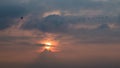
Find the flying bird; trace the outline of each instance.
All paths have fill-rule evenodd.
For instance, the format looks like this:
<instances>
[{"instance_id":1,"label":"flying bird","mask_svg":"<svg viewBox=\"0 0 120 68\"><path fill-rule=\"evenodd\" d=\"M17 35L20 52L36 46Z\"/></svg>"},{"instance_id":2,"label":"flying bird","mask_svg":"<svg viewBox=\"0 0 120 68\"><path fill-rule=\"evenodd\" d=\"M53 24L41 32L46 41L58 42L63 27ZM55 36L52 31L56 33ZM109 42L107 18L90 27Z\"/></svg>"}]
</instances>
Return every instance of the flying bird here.
<instances>
[{"instance_id":1,"label":"flying bird","mask_svg":"<svg viewBox=\"0 0 120 68\"><path fill-rule=\"evenodd\" d=\"M23 19L23 17L20 17L20 19Z\"/></svg>"}]
</instances>

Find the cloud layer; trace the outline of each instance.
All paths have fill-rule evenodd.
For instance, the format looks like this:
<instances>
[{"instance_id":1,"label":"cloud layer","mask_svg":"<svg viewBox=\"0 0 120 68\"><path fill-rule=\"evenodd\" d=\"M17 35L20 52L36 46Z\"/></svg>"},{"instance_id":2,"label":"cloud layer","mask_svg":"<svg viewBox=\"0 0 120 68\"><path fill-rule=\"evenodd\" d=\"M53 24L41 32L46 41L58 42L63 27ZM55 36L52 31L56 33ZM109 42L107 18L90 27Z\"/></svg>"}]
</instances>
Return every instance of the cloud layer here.
<instances>
[{"instance_id":1,"label":"cloud layer","mask_svg":"<svg viewBox=\"0 0 120 68\"><path fill-rule=\"evenodd\" d=\"M46 68L99 68L119 68L120 58L119 60L120 45L119 47L120 41L120 14L119 16L120 9L119 11L120 1L118 0L9 0L11 1L5 0L0 0L0 67L3 68L41 68L39 67ZM56 48L61 51L57 53L52 53L47 51L43 52L44 53L39 52L42 48L42 46L38 46L38 42L40 41L47 40L45 39L59 42L58 46ZM23 17L23 19L20 18Z\"/></svg>"}]
</instances>

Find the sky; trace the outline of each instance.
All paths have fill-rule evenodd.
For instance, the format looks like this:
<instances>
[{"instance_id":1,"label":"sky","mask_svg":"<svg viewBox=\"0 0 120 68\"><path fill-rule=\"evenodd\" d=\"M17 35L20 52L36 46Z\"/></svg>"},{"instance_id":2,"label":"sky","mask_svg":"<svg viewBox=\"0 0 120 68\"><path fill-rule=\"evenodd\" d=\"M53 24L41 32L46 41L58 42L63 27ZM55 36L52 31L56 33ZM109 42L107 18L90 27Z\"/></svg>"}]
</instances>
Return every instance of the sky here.
<instances>
[{"instance_id":1,"label":"sky","mask_svg":"<svg viewBox=\"0 0 120 68\"><path fill-rule=\"evenodd\" d=\"M119 7L120 5L120 1L118 0L0 0L0 68L120 68L120 15L120 11Z\"/></svg>"}]
</instances>

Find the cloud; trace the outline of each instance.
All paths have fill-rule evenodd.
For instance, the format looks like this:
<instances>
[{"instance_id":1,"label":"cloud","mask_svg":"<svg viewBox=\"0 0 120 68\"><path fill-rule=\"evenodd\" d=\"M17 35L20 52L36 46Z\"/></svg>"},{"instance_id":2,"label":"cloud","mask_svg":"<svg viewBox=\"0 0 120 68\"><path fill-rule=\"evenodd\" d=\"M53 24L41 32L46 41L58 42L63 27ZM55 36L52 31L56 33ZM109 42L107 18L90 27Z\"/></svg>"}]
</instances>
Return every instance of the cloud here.
<instances>
[{"instance_id":1,"label":"cloud","mask_svg":"<svg viewBox=\"0 0 120 68\"><path fill-rule=\"evenodd\" d=\"M3 17L1 18L11 17L9 18L15 17L13 18L21 16L26 12L25 8L22 7L18 5L19 6L15 5L8 5L6 6L1 6L0 9L1 9L0 14L0 18Z\"/></svg>"},{"instance_id":2,"label":"cloud","mask_svg":"<svg viewBox=\"0 0 120 68\"><path fill-rule=\"evenodd\" d=\"M0 11L1 9L0 14L0 30L6 29L7 28L15 24L16 21L15 21L18 17L18 19L22 16L26 15L27 11L25 8L26 7L23 7L20 3L16 1L14 3L14 0L9 1L3 0L5 1L1 0L0 3Z\"/></svg>"},{"instance_id":3,"label":"cloud","mask_svg":"<svg viewBox=\"0 0 120 68\"><path fill-rule=\"evenodd\" d=\"M46 17L41 19L41 20L36 21L35 23L31 22L29 22L23 25L21 28L26 29L37 29L44 32L60 32L65 30L63 30L66 26L66 25L64 17L57 15L50 15Z\"/></svg>"},{"instance_id":4,"label":"cloud","mask_svg":"<svg viewBox=\"0 0 120 68\"><path fill-rule=\"evenodd\" d=\"M61 15L61 12L58 10L54 10L56 11L46 12L42 15L44 16L42 17L46 17L52 15Z\"/></svg>"},{"instance_id":5,"label":"cloud","mask_svg":"<svg viewBox=\"0 0 120 68\"><path fill-rule=\"evenodd\" d=\"M0 53L0 66L2 65L6 67L7 68L9 67L14 68L18 68L18 66L23 66L20 68L38 68L42 67L46 68L50 67L57 68L99 68L109 68L113 66L119 67L119 49L120 36L119 15L119 1L105 0L100 1L98 0L45 0L10 0L12 1L4 0L0 0L0 10L1 8L0 15ZM40 46L41 45L36 43L39 41L45 40L48 39L52 40L59 41L59 43L58 47L61 51L57 53L49 53L45 51L46 52L41 54L36 51L41 50ZM19 17L23 17L22 21Z\"/></svg>"},{"instance_id":6,"label":"cloud","mask_svg":"<svg viewBox=\"0 0 120 68\"><path fill-rule=\"evenodd\" d=\"M1 30L9 27L14 24L12 22L11 20L14 20L14 18L18 18L22 16L27 16L29 14L35 15L33 16L37 18L39 14L40 19L41 17L45 17L53 14L60 15L62 14L64 16L88 16L105 15L109 15L107 16L111 15L114 16L112 15L116 15L120 14L118 13L119 11L117 6L119 6L118 1L113 2L111 1L103 2L105 1L100 2L98 2L91 0L71 0L67 1L59 0L61 1L57 0L56 1L52 0L48 1L48 0L21 0L22 1L17 0L13 0L9 1L5 0L1 0L0 5L0 10L1 8L0 14L0 18L2 18L2 20L0 20L0 22L2 22L1 26L0 24L1 29L0 27ZM111 4L112 2L113 6L110 8L109 8Z\"/></svg>"},{"instance_id":7,"label":"cloud","mask_svg":"<svg viewBox=\"0 0 120 68\"><path fill-rule=\"evenodd\" d=\"M91 1L102 2L100 1L104 2L108 2L110 0L93 0Z\"/></svg>"}]
</instances>

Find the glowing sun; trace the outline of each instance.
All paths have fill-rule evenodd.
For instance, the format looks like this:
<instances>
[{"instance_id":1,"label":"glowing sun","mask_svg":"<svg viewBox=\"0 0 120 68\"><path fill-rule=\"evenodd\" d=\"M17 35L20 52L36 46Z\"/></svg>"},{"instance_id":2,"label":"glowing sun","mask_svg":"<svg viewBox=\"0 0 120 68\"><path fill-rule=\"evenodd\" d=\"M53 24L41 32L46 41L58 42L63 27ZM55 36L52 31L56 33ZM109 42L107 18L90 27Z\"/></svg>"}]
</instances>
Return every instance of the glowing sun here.
<instances>
[{"instance_id":1,"label":"glowing sun","mask_svg":"<svg viewBox=\"0 0 120 68\"><path fill-rule=\"evenodd\" d=\"M51 46L53 44L49 42L46 42L45 45L47 45Z\"/></svg>"},{"instance_id":2,"label":"glowing sun","mask_svg":"<svg viewBox=\"0 0 120 68\"><path fill-rule=\"evenodd\" d=\"M45 47L45 49L49 51L50 49L51 51L52 43L50 42L46 42L43 44L47 45Z\"/></svg>"},{"instance_id":3,"label":"glowing sun","mask_svg":"<svg viewBox=\"0 0 120 68\"><path fill-rule=\"evenodd\" d=\"M39 48L41 49L37 51L39 52L43 52L47 50L47 51L52 52L56 52L60 51L56 49L58 45L58 42L56 41L52 41L42 40L44 41L39 41L38 44L43 44L43 47Z\"/></svg>"}]
</instances>

